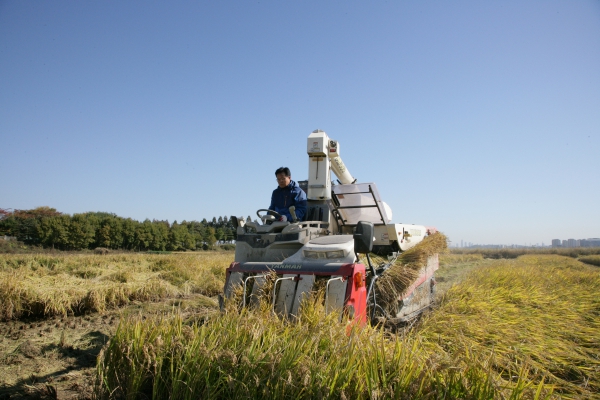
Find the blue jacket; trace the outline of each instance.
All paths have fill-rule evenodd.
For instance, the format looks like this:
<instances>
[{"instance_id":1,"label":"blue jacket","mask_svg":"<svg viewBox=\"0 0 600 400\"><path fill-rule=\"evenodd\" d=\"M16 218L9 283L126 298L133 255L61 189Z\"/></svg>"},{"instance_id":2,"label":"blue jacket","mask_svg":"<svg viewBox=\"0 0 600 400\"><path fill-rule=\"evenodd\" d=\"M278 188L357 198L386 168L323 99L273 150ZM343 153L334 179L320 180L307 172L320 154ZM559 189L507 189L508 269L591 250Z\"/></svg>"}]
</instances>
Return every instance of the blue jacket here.
<instances>
[{"instance_id":1,"label":"blue jacket","mask_svg":"<svg viewBox=\"0 0 600 400\"><path fill-rule=\"evenodd\" d=\"M287 217L288 221L293 222L292 217L289 211L289 207L293 205L295 206L295 212L299 221L303 221L307 208L307 198L305 192L299 187L295 181L291 180L290 184L284 188L277 187L273 192L269 209L278 212L278 213Z\"/></svg>"}]
</instances>

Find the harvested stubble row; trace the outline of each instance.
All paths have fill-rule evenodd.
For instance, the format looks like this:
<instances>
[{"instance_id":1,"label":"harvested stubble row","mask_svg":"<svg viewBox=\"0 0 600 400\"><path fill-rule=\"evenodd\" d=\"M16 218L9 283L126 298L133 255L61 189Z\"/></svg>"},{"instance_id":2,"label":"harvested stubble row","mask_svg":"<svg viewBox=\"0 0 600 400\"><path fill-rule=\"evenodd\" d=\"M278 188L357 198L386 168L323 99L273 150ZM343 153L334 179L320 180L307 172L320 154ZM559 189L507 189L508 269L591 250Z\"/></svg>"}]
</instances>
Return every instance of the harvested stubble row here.
<instances>
[{"instance_id":1,"label":"harvested stubble row","mask_svg":"<svg viewBox=\"0 0 600 400\"><path fill-rule=\"evenodd\" d=\"M6 320L28 316L48 316L89 311L101 311L126 304L132 301L152 301L164 298L196 293L213 296L221 291L225 267L232 261L230 253L220 256L197 254L150 255L144 254L126 254L118 255L0 255L0 319Z\"/></svg>"}]
</instances>

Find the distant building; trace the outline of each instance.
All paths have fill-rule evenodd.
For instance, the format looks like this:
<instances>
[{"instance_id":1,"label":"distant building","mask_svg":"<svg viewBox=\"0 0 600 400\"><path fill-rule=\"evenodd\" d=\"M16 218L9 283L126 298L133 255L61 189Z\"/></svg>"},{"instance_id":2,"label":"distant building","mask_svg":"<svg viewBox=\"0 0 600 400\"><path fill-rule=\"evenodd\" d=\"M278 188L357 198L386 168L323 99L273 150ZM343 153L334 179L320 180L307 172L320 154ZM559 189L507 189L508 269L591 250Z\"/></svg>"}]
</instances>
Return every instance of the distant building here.
<instances>
[{"instance_id":1,"label":"distant building","mask_svg":"<svg viewBox=\"0 0 600 400\"><path fill-rule=\"evenodd\" d=\"M556 248L567 248L590 247L600 247L600 238L589 238L587 239L570 239L566 240L554 239L553 238L551 247Z\"/></svg>"},{"instance_id":2,"label":"distant building","mask_svg":"<svg viewBox=\"0 0 600 400\"><path fill-rule=\"evenodd\" d=\"M600 247L600 238L590 238L586 239L581 239L580 242L581 247Z\"/></svg>"}]
</instances>

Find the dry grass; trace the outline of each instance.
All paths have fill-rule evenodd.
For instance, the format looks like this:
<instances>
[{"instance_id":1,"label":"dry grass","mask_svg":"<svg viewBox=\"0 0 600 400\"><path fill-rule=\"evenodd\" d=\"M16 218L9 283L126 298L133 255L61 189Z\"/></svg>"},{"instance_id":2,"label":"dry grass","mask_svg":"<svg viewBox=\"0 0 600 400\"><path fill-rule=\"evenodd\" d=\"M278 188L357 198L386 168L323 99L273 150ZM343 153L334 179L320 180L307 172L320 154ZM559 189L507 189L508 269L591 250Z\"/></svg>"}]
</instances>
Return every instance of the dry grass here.
<instances>
[{"instance_id":1,"label":"dry grass","mask_svg":"<svg viewBox=\"0 0 600 400\"><path fill-rule=\"evenodd\" d=\"M0 319L6 320L28 316L43 316L64 315L89 311L104 311L109 308L119 307L132 301L154 301L168 297L183 296L193 293L198 293L208 296L214 296L223 290L224 271L232 260L232 253L211 254L201 253L189 254L166 255L127 254L111 255L0 255Z\"/></svg>"}]
</instances>

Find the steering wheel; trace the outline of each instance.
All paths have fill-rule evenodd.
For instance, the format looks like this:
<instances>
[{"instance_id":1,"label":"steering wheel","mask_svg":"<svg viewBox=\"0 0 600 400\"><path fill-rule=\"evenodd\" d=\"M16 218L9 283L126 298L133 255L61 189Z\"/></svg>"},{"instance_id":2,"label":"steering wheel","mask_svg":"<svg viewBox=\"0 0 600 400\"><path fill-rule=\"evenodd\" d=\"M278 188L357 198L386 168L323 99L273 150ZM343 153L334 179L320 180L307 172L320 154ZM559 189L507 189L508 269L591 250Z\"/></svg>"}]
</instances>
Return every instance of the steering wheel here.
<instances>
[{"instance_id":1,"label":"steering wheel","mask_svg":"<svg viewBox=\"0 0 600 400\"><path fill-rule=\"evenodd\" d=\"M275 211L267 209L260 209L256 211L257 215L261 220L263 217L264 216L260 214L260 212L271 213L272 216L273 214L278 221L282 216L282 215ZM266 214L265 215L266 217Z\"/></svg>"}]
</instances>

